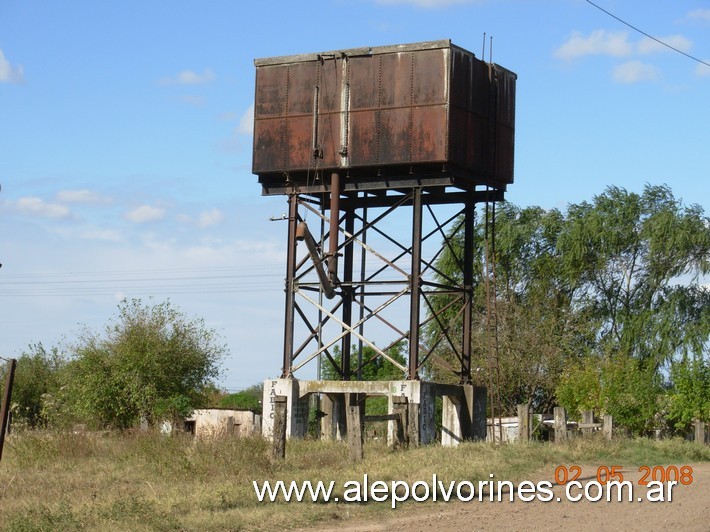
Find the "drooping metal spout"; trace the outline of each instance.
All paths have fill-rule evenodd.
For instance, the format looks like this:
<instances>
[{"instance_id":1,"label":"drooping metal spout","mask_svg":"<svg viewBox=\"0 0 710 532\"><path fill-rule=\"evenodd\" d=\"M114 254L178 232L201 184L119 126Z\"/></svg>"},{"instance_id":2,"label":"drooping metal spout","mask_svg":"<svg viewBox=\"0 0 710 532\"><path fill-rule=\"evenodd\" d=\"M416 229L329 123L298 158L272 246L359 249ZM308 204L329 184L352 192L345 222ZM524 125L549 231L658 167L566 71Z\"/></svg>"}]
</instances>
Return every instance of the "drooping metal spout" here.
<instances>
[{"instance_id":1,"label":"drooping metal spout","mask_svg":"<svg viewBox=\"0 0 710 532\"><path fill-rule=\"evenodd\" d=\"M296 241L302 241L305 243L317 274L325 296L331 300L336 294L335 289L324 269L323 265L323 261L320 257L318 247L309 230L306 222L300 222L296 229Z\"/></svg>"}]
</instances>

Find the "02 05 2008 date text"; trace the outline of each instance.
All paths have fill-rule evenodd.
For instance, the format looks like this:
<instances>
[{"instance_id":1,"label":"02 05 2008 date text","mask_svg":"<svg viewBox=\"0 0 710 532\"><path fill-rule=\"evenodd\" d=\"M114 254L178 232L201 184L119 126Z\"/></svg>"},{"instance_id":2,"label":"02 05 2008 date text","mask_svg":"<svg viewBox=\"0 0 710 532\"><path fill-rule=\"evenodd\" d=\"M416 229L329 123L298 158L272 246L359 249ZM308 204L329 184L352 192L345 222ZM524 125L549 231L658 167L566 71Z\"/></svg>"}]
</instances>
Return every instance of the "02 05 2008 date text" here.
<instances>
[{"instance_id":1,"label":"02 05 2008 date text","mask_svg":"<svg viewBox=\"0 0 710 532\"><path fill-rule=\"evenodd\" d=\"M647 486L650 481L663 483L668 482L674 482L684 485L690 485L693 481L693 467L688 465L678 466L673 465L665 466L660 465L654 466L643 465L638 468L638 472L641 473L641 477L638 481L638 485L643 486ZM612 466L601 465L596 468L596 481L602 484L613 481L624 482L623 466L618 465L610 465ZM557 484L566 484L569 482L576 481L582 476L582 467L577 465L569 465L571 466L560 465L555 470L554 475L554 479Z\"/></svg>"}]
</instances>

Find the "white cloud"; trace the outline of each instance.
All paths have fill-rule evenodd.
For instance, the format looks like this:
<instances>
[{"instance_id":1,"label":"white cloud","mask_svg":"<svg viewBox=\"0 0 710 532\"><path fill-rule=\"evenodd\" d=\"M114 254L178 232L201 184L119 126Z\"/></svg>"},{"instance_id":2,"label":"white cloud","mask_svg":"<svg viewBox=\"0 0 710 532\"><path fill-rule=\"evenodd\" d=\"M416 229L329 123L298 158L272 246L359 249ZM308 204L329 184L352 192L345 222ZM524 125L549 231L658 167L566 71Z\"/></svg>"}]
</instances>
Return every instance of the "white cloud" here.
<instances>
[{"instance_id":1,"label":"white cloud","mask_svg":"<svg viewBox=\"0 0 710 532\"><path fill-rule=\"evenodd\" d=\"M96 241L114 243L126 242L123 234L117 230L94 227L75 227L77 226L67 227L55 226L50 229L50 232L59 236L66 240L70 240L74 242L82 240Z\"/></svg>"},{"instance_id":2,"label":"white cloud","mask_svg":"<svg viewBox=\"0 0 710 532\"><path fill-rule=\"evenodd\" d=\"M285 248L281 243L283 226L266 221L265 215L253 217L250 234L241 235L248 240L234 241L235 234L231 231L221 239L216 238L215 231L184 232L171 242L158 233L148 242L127 233L123 243L89 242L80 236L93 228L53 221L55 227L69 227L71 234L66 238L47 238L40 247L36 236L47 229L36 224L16 222L12 216L2 220L8 230L2 244L13 250L12 259L5 257L3 270L31 273L95 272L95 278L117 280L87 294L83 284L66 288L69 294L58 297L18 297L13 300L13 327L3 335L4 350L9 354L20 354L29 342L43 341L46 346L70 342L80 333L76 323L84 324L92 330L101 331L116 311L116 303L124 298L140 297L147 303L169 300L189 315L204 318L206 326L217 331L231 347L234 355L225 360L225 369L248 384L264 378L263 367L278 368L280 339L269 328L280 319L283 306L283 270L285 262ZM268 354L258 364L242 354L244 345L255 346ZM178 277L227 275L232 270L239 278L231 279L168 279ZM264 207L255 208L253 200L243 203L240 214L249 219L245 211L263 212ZM165 276L165 282L138 283L130 279ZM150 205L166 207L166 221L170 218L172 207L155 200L144 201ZM138 225L139 237L150 232L149 225ZM121 275L100 276L118 269L127 274ZM237 387L237 383L225 381L225 386ZM166 228L168 234L178 234L173 228ZM276 198L263 200L281 205ZM208 212L214 205L200 209ZM199 209L192 217L198 219ZM101 226L97 230L114 228ZM14 211L15 197L11 204Z\"/></svg>"},{"instance_id":3,"label":"white cloud","mask_svg":"<svg viewBox=\"0 0 710 532\"><path fill-rule=\"evenodd\" d=\"M375 0L377 4L386 5L409 5L422 8L440 8L447 7L451 5L477 3L477 0Z\"/></svg>"},{"instance_id":4,"label":"white cloud","mask_svg":"<svg viewBox=\"0 0 710 532\"><path fill-rule=\"evenodd\" d=\"M704 64L698 64L696 67L695 72L697 76L704 77L710 77L710 66L708 66ZM705 61L706 63L710 63L710 59L709 59Z\"/></svg>"},{"instance_id":5,"label":"white cloud","mask_svg":"<svg viewBox=\"0 0 710 532\"><path fill-rule=\"evenodd\" d=\"M198 227L204 228L218 224L224 220L224 215L218 208L214 208L210 210L200 213L197 223Z\"/></svg>"},{"instance_id":6,"label":"white cloud","mask_svg":"<svg viewBox=\"0 0 710 532\"><path fill-rule=\"evenodd\" d=\"M589 55L607 55L617 57L629 56L632 52L632 47L628 40L628 34L625 32L608 32L604 30L595 30L588 36L584 36L581 32L575 31L554 53L555 57L565 60L570 60Z\"/></svg>"},{"instance_id":7,"label":"white cloud","mask_svg":"<svg viewBox=\"0 0 710 532\"><path fill-rule=\"evenodd\" d=\"M217 116L217 120L221 121L226 122L232 121L237 119L237 114L233 112L229 111L227 112L221 113L221 114Z\"/></svg>"},{"instance_id":8,"label":"white cloud","mask_svg":"<svg viewBox=\"0 0 710 532\"><path fill-rule=\"evenodd\" d=\"M160 83L166 85L199 85L211 82L216 77L211 69L205 69L201 74L190 70L185 70L172 77L161 78Z\"/></svg>"},{"instance_id":9,"label":"white cloud","mask_svg":"<svg viewBox=\"0 0 710 532\"><path fill-rule=\"evenodd\" d=\"M689 51L692 47L692 42L683 35L669 35L656 40L646 37L634 42L630 41L627 32L609 32L605 30L594 30L588 36L576 30L554 53L556 57L563 60L570 60L591 55L603 55L619 58L647 55L671 50L669 46L683 52ZM661 71L657 66L637 60L629 60L614 67L612 77L615 82L628 84L658 80L661 76ZM696 71L696 75L704 75L704 69L699 67Z\"/></svg>"},{"instance_id":10,"label":"white cloud","mask_svg":"<svg viewBox=\"0 0 710 532\"><path fill-rule=\"evenodd\" d=\"M213 209L201 212L196 220L187 215L179 215L175 218L179 221L186 224L196 225L198 227L203 229L220 223L224 220L224 216L220 209L214 207Z\"/></svg>"},{"instance_id":11,"label":"white cloud","mask_svg":"<svg viewBox=\"0 0 710 532\"><path fill-rule=\"evenodd\" d=\"M368 20L368 26L374 30L380 32L386 32L390 31L392 27L391 24L385 21L373 20Z\"/></svg>"},{"instance_id":12,"label":"white cloud","mask_svg":"<svg viewBox=\"0 0 710 532\"><path fill-rule=\"evenodd\" d=\"M705 22L710 22L710 9L706 8L699 8L694 10L687 13L686 18L692 20L697 20Z\"/></svg>"},{"instance_id":13,"label":"white cloud","mask_svg":"<svg viewBox=\"0 0 710 532\"><path fill-rule=\"evenodd\" d=\"M233 129L231 137L220 141L217 148L224 153L241 153L246 147L249 141L243 137L250 137L253 135L254 111L254 106L252 103L238 119L238 123ZM218 117L220 120L229 121L237 119L236 113L224 113Z\"/></svg>"},{"instance_id":14,"label":"white cloud","mask_svg":"<svg viewBox=\"0 0 710 532\"><path fill-rule=\"evenodd\" d=\"M142 205L125 213L124 218L129 221L137 223L144 223L156 221L163 219L166 213L166 209L159 207L155 207L148 205Z\"/></svg>"},{"instance_id":15,"label":"white cloud","mask_svg":"<svg viewBox=\"0 0 710 532\"><path fill-rule=\"evenodd\" d=\"M86 189L79 189L75 190L64 190L57 192L56 197L57 201L64 203L100 204L111 202L111 198L102 195L97 192Z\"/></svg>"},{"instance_id":16,"label":"white cloud","mask_svg":"<svg viewBox=\"0 0 710 532\"><path fill-rule=\"evenodd\" d=\"M238 240L219 245L199 244L181 250L182 261L186 263L213 267L226 265L230 266L239 265L250 266L264 264L278 266L280 275L280 266L285 262L285 252L278 242L269 240L264 241Z\"/></svg>"},{"instance_id":17,"label":"white cloud","mask_svg":"<svg viewBox=\"0 0 710 532\"><path fill-rule=\"evenodd\" d=\"M237 129L237 133L244 135L253 135L254 110L254 106L252 103L249 107L241 117Z\"/></svg>"},{"instance_id":18,"label":"white cloud","mask_svg":"<svg viewBox=\"0 0 710 532\"><path fill-rule=\"evenodd\" d=\"M22 83L24 80L24 70L22 64L14 68L6 58L2 50L0 50L0 83Z\"/></svg>"},{"instance_id":19,"label":"white cloud","mask_svg":"<svg viewBox=\"0 0 710 532\"><path fill-rule=\"evenodd\" d=\"M96 240L108 242L122 242L125 240L123 236L119 231L110 229L93 229L83 232L79 237L86 240Z\"/></svg>"},{"instance_id":20,"label":"white cloud","mask_svg":"<svg viewBox=\"0 0 710 532\"><path fill-rule=\"evenodd\" d=\"M180 101L189 105L196 106L200 106L204 105L205 101L202 96L194 95L184 95L180 97Z\"/></svg>"},{"instance_id":21,"label":"white cloud","mask_svg":"<svg viewBox=\"0 0 710 532\"><path fill-rule=\"evenodd\" d=\"M15 202L15 209L19 212L23 214L53 219L66 219L71 217L71 212L68 207L54 203L49 203L37 197L29 196L20 198Z\"/></svg>"},{"instance_id":22,"label":"white cloud","mask_svg":"<svg viewBox=\"0 0 710 532\"><path fill-rule=\"evenodd\" d=\"M637 47L638 53L645 54L667 51L671 51L671 49L655 40L648 37L645 37L638 42ZM670 46L684 52L688 52L692 47L692 41L681 35L671 35L657 39Z\"/></svg>"},{"instance_id":23,"label":"white cloud","mask_svg":"<svg viewBox=\"0 0 710 532\"><path fill-rule=\"evenodd\" d=\"M659 69L653 65L634 60L616 66L613 71L613 79L617 82L627 84L656 80L660 75Z\"/></svg>"}]
</instances>

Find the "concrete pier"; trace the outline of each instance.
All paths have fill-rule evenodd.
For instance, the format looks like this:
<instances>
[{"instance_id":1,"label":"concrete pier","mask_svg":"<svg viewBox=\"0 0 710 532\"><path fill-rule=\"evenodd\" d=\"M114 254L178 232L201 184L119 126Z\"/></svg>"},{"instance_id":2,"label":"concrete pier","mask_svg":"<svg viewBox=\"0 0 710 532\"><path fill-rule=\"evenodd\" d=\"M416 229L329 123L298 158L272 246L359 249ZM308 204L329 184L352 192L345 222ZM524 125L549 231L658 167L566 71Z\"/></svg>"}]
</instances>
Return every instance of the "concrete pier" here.
<instances>
[{"instance_id":1,"label":"concrete pier","mask_svg":"<svg viewBox=\"0 0 710 532\"><path fill-rule=\"evenodd\" d=\"M485 439L486 388L476 388L471 385L454 385L412 380L394 381L323 381L288 379L267 379L264 384L262 433L266 438L273 439L275 411L274 406L275 397L282 395L287 397L286 416L286 433L288 438L303 437L307 434L309 397L313 394L320 394L320 432L323 439L344 439L346 434L346 394L361 394L365 397L383 396L388 398L388 444L392 445L398 440L396 417L406 401L408 416L405 431L410 446L433 444L437 439L436 414L438 397L442 397L442 411L441 444L447 446L454 446L465 440L476 439Z\"/></svg>"}]
</instances>

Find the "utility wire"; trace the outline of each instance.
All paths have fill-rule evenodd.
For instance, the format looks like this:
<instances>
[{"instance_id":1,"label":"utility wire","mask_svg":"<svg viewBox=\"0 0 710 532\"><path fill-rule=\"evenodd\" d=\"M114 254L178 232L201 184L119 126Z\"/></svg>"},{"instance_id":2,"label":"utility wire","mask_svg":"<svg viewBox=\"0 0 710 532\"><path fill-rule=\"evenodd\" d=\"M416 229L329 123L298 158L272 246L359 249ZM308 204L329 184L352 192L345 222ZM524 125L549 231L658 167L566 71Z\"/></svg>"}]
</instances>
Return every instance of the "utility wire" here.
<instances>
[{"instance_id":1,"label":"utility wire","mask_svg":"<svg viewBox=\"0 0 710 532\"><path fill-rule=\"evenodd\" d=\"M259 272L263 272L269 269L279 271L283 268L281 264L255 264L257 265L239 267L191 268L149 269L115 270L91 271L53 272L42 272L30 274L4 274L1 279L34 278L59 277L68 277L101 276L151 274L155 275L160 274L175 274L206 273L210 272L217 273L230 273L236 271L250 271L255 270Z\"/></svg>"},{"instance_id":2,"label":"utility wire","mask_svg":"<svg viewBox=\"0 0 710 532\"><path fill-rule=\"evenodd\" d=\"M177 269L127 270L41 273L6 276L0 280L0 299L7 297L81 297L114 295L119 292L134 295L222 294L279 292L283 290L283 275L279 267L269 264L264 264L251 267Z\"/></svg>"},{"instance_id":3,"label":"utility wire","mask_svg":"<svg viewBox=\"0 0 710 532\"><path fill-rule=\"evenodd\" d=\"M120 292L152 295L236 293L259 292L268 292L281 290L278 280L282 278L275 265L263 264L249 267L215 268L192 268L71 272L45 272L30 274L4 276L0 282L0 297L45 297L49 296L78 297L110 295Z\"/></svg>"},{"instance_id":4,"label":"utility wire","mask_svg":"<svg viewBox=\"0 0 710 532\"><path fill-rule=\"evenodd\" d=\"M214 276L189 276L167 277L147 277L128 279L106 279L102 280L96 279L47 280L43 281L26 280L20 281L21 280L6 282L0 281L0 285L36 285L39 283L44 285L57 284L77 284L96 283L119 282L143 282L197 280L226 279L242 279L246 278L250 279L262 277L274 277L279 274L273 274L263 273L261 274L218 275Z\"/></svg>"},{"instance_id":5,"label":"utility wire","mask_svg":"<svg viewBox=\"0 0 710 532\"><path fill-rule=\"evenodd\" d=\"M710 67L710 63L709 63L687 53L663 41L649 34L627 22L594 3L590 0L586 0L586 2L613 18L637 32L672 50L681 54L703 65Z\"/></svg>"}]
</instances>

